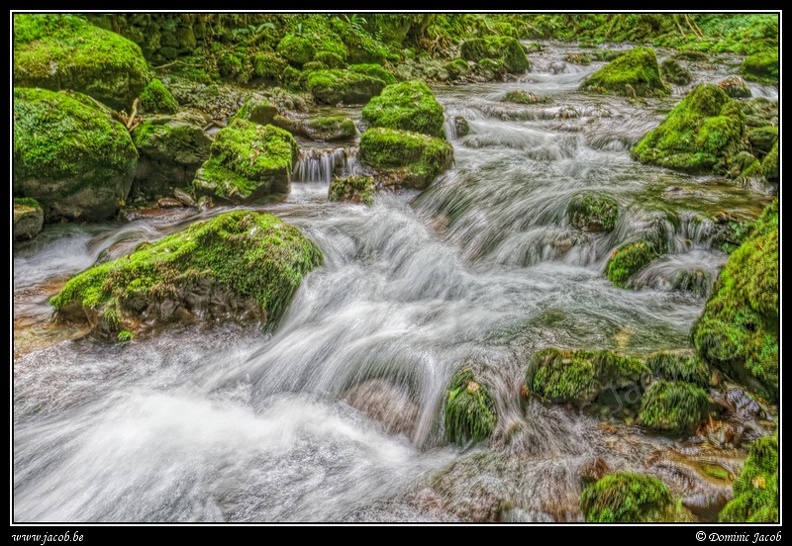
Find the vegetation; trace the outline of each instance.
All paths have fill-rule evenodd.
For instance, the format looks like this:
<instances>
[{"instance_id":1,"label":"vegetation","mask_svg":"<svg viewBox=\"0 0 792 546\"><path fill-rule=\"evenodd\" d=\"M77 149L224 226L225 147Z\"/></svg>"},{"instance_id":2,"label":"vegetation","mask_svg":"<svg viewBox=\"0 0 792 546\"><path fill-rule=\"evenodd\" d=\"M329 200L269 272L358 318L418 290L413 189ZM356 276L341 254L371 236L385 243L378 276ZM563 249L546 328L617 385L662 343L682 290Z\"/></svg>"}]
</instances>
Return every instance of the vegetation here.
<instances>
[{"instance_id":1,"label":"vegetation","mask_svg":"<svg viewBox=\"0 0 792 546\"><path fill-rule=\"evenodd\" d=\"M749 455L741 473L733 485L734 498L723 509L719 515L719 522L778 522L780 517L779 510L779 464L778 437L767 436L754 441L751 446Z\"/></svg>"},{"instance_id":2,"label":"vegetation","mask_svg":"<svg viewBox=\"0 0 792 546\"><path fill-rule=\"evenodd\" d=\"M627 523L642 522L657 522L665 519L665 513L673 509L673 500L667 486L655 477L624 472L617 472L606 476L585 488L580 496L580 506L587 522Z\"/></svg>"},{"instance_id":3,"label":"vegetation","mask_svg":"<svg viewBox=\"0 0 792 546\"><path fill-rule=\"evenodd\" d=\"M700 387L684 381L672 381L660 380L652 383L643 395L639 416L639 420L642 425L652 429L677 435L691 435L708 416L709 403L706 391Z\"/></svg>"},{"instance_id":4,"label":"vegetation","mask_svg":"<svg viewBox=\"0 0 792 546\"><path fill-rule=\"evenodd\" d=\"M487 387L478 380L470 368L464 368L456 373L453 377L446 393L444 413L445 436L449 442L463 444L482 441L491 435L497 423L497 414L495 402Z\"/></svg>"},{"instance_id":5,"label":"vegetation","mask_svg":"<svg viewBox=\"0 0 792 546\"><path fill-rule=\"evenodd\" d=\"M586 79L581 87L583 91L624 95L629 97L662 96L670 94L670 90L660 77L660 69L653 49L642 47L637 47L622 55L609 63Z\"/></svg>"},{"instance_id":6,"label":"vegetation","mask_svg":"<svg viewBox=\"0 0 792 546\"><path fill-rule=\"evenodd\" d=\"M381 127L421 133L436 137L443 137L444 109L437 101L432 92L425 83L417 81L409 81L386 86L380 95L371 99L362 110L362 118L373 127Z\"/></svg>"},{"instance_id":7,"label":"vegetation","mask_svg":"<svg viewBox=\"0 0 792 546\"><path fill-rule=\"evenodd\" d=\"M352 176L340 178L338 177L334 178L329 187L328 194L329 201L349 201L355 203L363 203L367 205L373 204L373 200L376 189L374 178L365 176Z\"/></svg>"},{"instance_id":8,"label":"vegetation","mask_svg":"<svg viewBox=\"0 0 792 546\"><path fill-rule=\"evenodd\" d=\"M175 99L172 94L158 78L153 78L143 90L139 97L140 107L143 112L148 113L172 114L177 112L179 108L178 102Z\"/></svg>"},{"instance_id":9,"label":"vegetation","mask_svg":"<svg viewBox=\"0 0 792 546\"><path fill-rule=\"evenodd\" d=\"M628 287L629 280L636 273L642 269L658 256L656 245L649 241L642 240L640 241L624 244L613 252L610 257L606 267L606 277L617 286L623 288Z\"/></svg>"}]
</instances>

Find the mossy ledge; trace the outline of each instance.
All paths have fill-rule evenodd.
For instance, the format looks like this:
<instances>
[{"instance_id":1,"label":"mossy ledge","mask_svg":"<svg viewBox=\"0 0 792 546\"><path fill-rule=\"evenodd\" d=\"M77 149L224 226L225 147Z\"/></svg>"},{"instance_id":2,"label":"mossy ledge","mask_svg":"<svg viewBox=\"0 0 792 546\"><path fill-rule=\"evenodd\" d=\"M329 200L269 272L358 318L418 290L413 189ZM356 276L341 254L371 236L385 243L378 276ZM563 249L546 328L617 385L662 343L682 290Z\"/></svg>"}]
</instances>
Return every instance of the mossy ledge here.
<instances>
[{"instance_id":1,"label":"mossy ledge","mask_svg":"<svg viewBox=\"0 0 792 546\"><path fill-rule=\"evenodd\" d=\"M57 319L86 319L97 335L114 338L125 329L133 333L174 322L192 322L233 321L271 326L281 317L305 274L323 262L323 255L317 246L301 234L299 230L272 215L239 210L223 214L209 221L194 224L153 244L143 244L132 254L93 267L72 278L50 302L55 309Z\"/></svg>"}]
</instances>

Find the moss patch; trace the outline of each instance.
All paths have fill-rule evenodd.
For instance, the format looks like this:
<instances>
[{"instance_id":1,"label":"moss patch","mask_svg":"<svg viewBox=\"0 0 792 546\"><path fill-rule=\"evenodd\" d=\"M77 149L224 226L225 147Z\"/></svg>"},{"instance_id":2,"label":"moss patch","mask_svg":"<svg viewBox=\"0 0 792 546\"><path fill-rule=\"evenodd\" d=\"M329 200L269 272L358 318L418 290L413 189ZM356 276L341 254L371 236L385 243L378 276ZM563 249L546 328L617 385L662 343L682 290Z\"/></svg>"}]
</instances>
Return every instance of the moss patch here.
<instances>
[{"instance_id":1,"label":"moss patch","mask_svg":"<svg viewBox=\"0 0 792 546\"><path fill-rule=\"evenodd\" d=\"M780 183L779 165L778 144L776 141L761 163L761 174L769 181L775 183Z\"/></svg>"},{"instance_id":2,"label":"moss patch","mask_svg":"<svg viewBox=\"0 0 792 546\"><path fill-rule=\"evenodd\" d=\"M699 425L708 417L709 403L706 391L700 387L683 381L670 381L660 380L651 384L643 395L639 416L639 420L643 426L663 432L678 435L688 435L693 434Z\"/></svg>"},{"instance_id":3,"label":"moss patch","mask_svg":"<svg viewBox=\"0 0 792 546\"><path fill-rule=\"evenodd\" d=\"M362 118L372 126L423 133L432 136L443 136L444 111L427 85L419 81L409 81L386 86L380 95L371 99L362 110Z\"/></svg>"},{"instance_id":4,"label":"moss patch","mask_svg":"<svg viewBox=\"0 0 792 546\"><path fill-rule=\"evenodd\" d=\"M671 58L672 59L667 59L660 63L660 70L662 78L667 82L676 85L682 86L690 84L693 77L690 71L680 65L675 59Z\"/></svg>"},{"instance_id":5,"label":"moss patch","mask_svg":"<svg viewBox=\"0 0 792 546\"><path fill-rule=\"evenodd\" d=\"M583 193L573 197L569 203L566 211L570 224L579 229L594 232L610 232L615 228L618 218L618 204L611 197L590 193Z\"/></svg>"},{"instance_id":6,"label":"moss patch","mask_svg":"<svg viewBox=\"0 0 792 546\"><path fill-rule=\"evenodd\" d=\"M323 260L321 251L295 228L274 216L246 211L233 211L206 222L197 223L156 243L144 246L130 255L92 267L72 278L50 302L61 318L83 312L98 331L116 334L124 330L137 331L145 321L152 325L179 320L185 316L252 321L270 323L281 316L304 275Z\"/></svg>"},{"instance_id":7,"label":"moss patch","mask_svg":"<svg viewBox=\"0 0 792 546\"><path fill-rule=\"evenodd\" d=\"M445 436L449 442L463 444L482 441L491 435L497 423L497 413L494 399L486 386L478 380L470 368L464 368L454 375L445 396L444 416Z\"/></svg>"},{"instance_id":8,"label":"moss patch","mask_svg":"<svg viewBox=\"0 0 792 546\"><path fill-rule=\"evenodd\" d=\"M655 522L663 520L667 511L673 507L673 500L667 486L659 480L651 476L620 472L607 475L584 489L580 496L580 506L587 522L627 523L634 522Z\"/></svg>"},{"instance_id":9,"label":"moss patch","mask_svg":"<svg viewBox=\"0 0 792 546\"><path fill-rule=\"evenodd\" d=\"M611 255L606 267L606 277L617 286L621 288L627 288L630 278L636 273L642 269L658 256L657 247L650 242L643 240L623 245L614 251Z\"/></svg>"},{"instance_id":10,"label":"moss patch","mask_svg":"<svg viewBox=\"0 0 792 546\"><path fill-rule=\"evenodd\" d=\"M376 189L374 178L365 176L353 176L341 178L335 177L329 186L328 197L329 201L349 201L355 203L363 203L367 205L373 204L373 200Z\"/></svg>"},{"instance_id":11,"label":"moss patch","mask_svg":"<svg viewBox=\"0 0 792 546\"><path fill-rule=\"evenodd\" d=\"M460 46L460 53L462 58L469 61L479 62L485 59L499 60L507 72L520 73L531 70L531 65L520 42L514 38L506 36L490 36L483 38L477 38L464 41Z\"/></svg>"},{"instance_id":12,"label":"moss patch","mask_svg":"<svg viewBox=\"0 0 792 546\"><path fill-rule=\"evenodd\" d=\"M35 237L42 229L44 218L43 211L38 202L31 198L15 198L13 201L13 236L15 241L31 239Z\"/></svg>"},{"instance_id":13,"label":"moss patch","mask_svg":"<svg viewBox=\"0 0 792 546\"><path fill-rule=\"evenodd\" d=\"M660 71L655 53L651 48L638 47L631 50L615 59L587 78L581 87L583 91L615 94L627 96L664 96L669 94L670 90L661 78Z\"/></svg>"},{"instance_id":14,"label":"moss patch","mask_svg":"<svg viewBox=\"0 0 792 546\"><path fill-rule=\"evenodd\" d=\"M740 71L746 79L767 83L773 83L778 81L779 71L779 62L777 50L770 49L758 52L745 58L740 67Z\"/></svg>"},{"instance_id":15,"label":"moss patch","mask_svg":"<svg viewBox=\"0 0 792 546\"><path fill-rule=\"evenodd\" d=\"M151 113L172 114L177 112L179 108L178 103L172 94L158 78L153 78L140 94L139 99L139 104L143 113Z\"/></svg>"},{"instance_id":16,"label":"moss patch","mask_svg":"<svg viewBox=\"0 0 792 546\"><path fill-rule=\"evenodd\" d=\"M660 378L671 381L684 381L705 388L709 385L710 379L710 371L708 365L697 356L686 352L661 352L655 353L649 356L646 361L646 365L651 369L654 375Z\"/></svg>"},{"instance_id":17,"label":"moss patch","mask_svg":"<svg viewBox=\"0 0 792 546\"><path fill-rule=\"evenodd\" d=\"M779 468L778 441L777 437L764 437L753 442L747 459L740 475L733 485L734 498L723 509L719 515L719 522L779 522L779 479L778 474Z\"/></svg>"},{"instance_id":18,"label":"moss patch","mask_svg":"<svg viewBox=\"0 0 792 546\"><path fill-rule=\"evenodd\" d=\"M303 131L309 137L314 140L330 141L351 140L355 138L357 134L357 130L353 120L344 116L325 116L306 120L302 126Z\"/></svg>"},{"instance_id":19,"label":"moss patch","mask_svg":"<svg viewBox=\"0 0 792 546\"><path fill-rule=\"evenodd\" d=\"M272 124L274 119L279 113L277 106L267 99L262 97L251 97L246 101L233 117L253 122L262 125Z\"/></svg>"}]
</instances>

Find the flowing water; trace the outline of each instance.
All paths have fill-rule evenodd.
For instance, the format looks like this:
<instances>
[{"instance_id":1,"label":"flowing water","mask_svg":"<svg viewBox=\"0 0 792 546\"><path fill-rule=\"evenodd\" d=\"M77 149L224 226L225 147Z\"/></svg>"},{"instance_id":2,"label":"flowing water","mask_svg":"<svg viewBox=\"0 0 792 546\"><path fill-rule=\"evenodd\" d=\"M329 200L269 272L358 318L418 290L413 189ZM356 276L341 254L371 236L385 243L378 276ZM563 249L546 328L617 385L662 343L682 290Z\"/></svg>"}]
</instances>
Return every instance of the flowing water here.
<instances>
[{"instance_id":1,"label":"flowing water","mask_svg":"<svg viewBox=\"0 0 792 546\"><path fill-rule=\"evenodd\" d=\"M754 219L769 197L713 177L692 177L632 162L627 150L655 125L689 88L678 88L670 99L631 103L622 98L580 95L576 89L602 62L583 67L564 63L565 49L551 45L533 57L535 69L515 82L438 87L434 90L446 110L446 132L455 149L456 164L423 192L380 193L371 207L326 201L330 177L360 172L355 147L303 147L303 158L294 173L291 193L284 202L257 207L296 225L322 248L326 262L307 276L275 332L231 326L209 329L175 328L158 337L109 346L81 338L79 329L51 325L48 300L68 278L98 260L123 255L141 241L150 241L228 209L172 211L165 215L121 224L47 227L35 241L14 248L14 519L19 522L442 521L497 518L512 521L569 521L583 518L577 506L581 471L598 460L612 468L662 473L646 463L649 456L674 442L557 407L521 402L520 387L530 354L545 346L608 348L636 354L688 346L687 334L727 256L711 247L714 214L723 209L735 218ZM499 425L489 443L463 448L446 445L442 433L442 401L448 381L458 368L474 364L497 398ZM662 237L670 252L639 275L631 291L614 287L603 275L608 256L619 245L647 236ZM569 225L564 210L572 197L586 189L611 195L620 205L618 228L607 234L582 232ZM553 97L551 104L520 105L500 101L512 89ZM672 280L682 271L704 278L697 293L675 289ZM735 69L729 63L694 71L698 81L718 81ZM457 135L454 116L464 116L472 130L465 136ZM776 89L754 86L753 94L778 98ZM675 493L696 495L689 483Z\"/></svg>"}]
</instances>

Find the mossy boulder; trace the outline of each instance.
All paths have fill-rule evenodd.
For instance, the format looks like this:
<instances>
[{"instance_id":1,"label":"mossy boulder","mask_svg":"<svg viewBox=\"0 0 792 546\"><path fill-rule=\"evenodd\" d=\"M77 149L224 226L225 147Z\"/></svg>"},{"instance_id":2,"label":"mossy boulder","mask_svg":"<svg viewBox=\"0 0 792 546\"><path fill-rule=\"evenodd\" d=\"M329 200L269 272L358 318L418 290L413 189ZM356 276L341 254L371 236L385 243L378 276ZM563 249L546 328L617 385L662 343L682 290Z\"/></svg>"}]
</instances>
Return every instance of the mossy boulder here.
<instances>
[{"instance_id":1,"label":"mossy boulder","mask_svg":"<svg viewBox=\"0 0 792 546\"><path fill-rule=\"evenodd\" d=\"M723 268L702 314L691 330L692 339L699 354L707 362L771 398L777 397L779 389L779 234L778 201L776 198L763 212L746 239L731 255Z\"/></svg>"},{"instance_id":2,"label":"mossy boulder","mask_svg":"<svg viewBox=\"0 0 792 546\"><path fill-rule=\"evenodd\" d=\"M421 81L408 81L386 86L381 94L371 99L362 110L362 119L372 126L422 133L432 136L438 137L443 135L444 111L428 86Z\"/></svg>"},{"instance_id":3,"label":"mossy boulder","mask_svg":"<svg viewBox=\"0 0 792 546\"><path fill-rule=\"evenodd\" d=\"M41 205L47 222L60 219L103 220L114 215L129 194L138 157L137 152L127 129L87 96L77 93L70 95L42 89L14 88L13 119L13 195L35 198Z\"/></svg>"},{"instance_id":4,"label":"mossy boulder","mask_svg":"<svg viewBox=\"0 0 792 546\"><path fill-rule=\"evenodd\" d=\"M362 203L368 205L373 204L373 200L376 190L376 186L374 178L369 176L352 176L348 177L337 177L333 179L329 187L328 198L331 201L346 201L354 203Z\"/></svg>"},{"instance_id":5,"label":"mossy boulder","mask_svg":"<svg viewBox=\"0 0 792 546\"><path fill-rule=\"evenodd\" d=\"M761 163L761 174L769 181L775 183L780 183L778 147L778 143L776 141Z\"/></svg>"},{"instance_id":6,"label":"mossy boulder","mask_svg":"<svg viewBox=\"0 0 792 546\"><path fill-rule=\"evenodd\" d=\"M539 104L552 102L552 98L548 97L541 97L533 93L519 90L507 92L502 98L502 102L508 102L520 104Z\"/></svg>"},{"instance_id":7,"label":"mossy boulder","mask_svg":"<svg viewBox=\"0 0 792 546\"><path fill-rule=\"evenodd\" d=\"M293 136L288 132L272 125L264 126L240 119L234 119L229 125L219 131L211 145L209 158L196 173L192 186L196 194L213 196L234 201L248 201L272 194L287 194L290 190L290 179L293 168L299 156L299 147Z\"/></svg>"},{"instance_id":8,"label":"mossy boulder","mask_svg":"<svg viewBox=\"0 0 792 546\"><path fill-rule=\"evenodd\" d=\"M370 76L381 80L388 85L397 83L397 79L394 75L379 64L354 64L347 67L350 71Z\"/></svg>"},{"instance_id":9,"label":"mossy boulder","mask_svg":"<svg viewBox=\"0 0 792 546\"><path fill-rule=\"evenodd\" d=\"M13 201L13 237L14 241L33 239L41 230L43 226L44 217L42 209L38 202L30 198L15 198Z\"/></svg>"},{"instance_id":10,"label":"mossy boulder","mask_svg":"<svg viewBox=\"0 0 792 546\"><path fill-rule=\"evenodd\" d=\"M581 87L582 91L642 97L653 96L664 96L670 94L670 90L661 78L659 65L653 48L637 47L616 58L587 78Z\"/></svg>"},{"instance_id":11,"label":"mossy boulder","mask_svg":"<svg viewBox=\"0 0 792 546\"><path fill-rule=\"evenodd\" d=\"M306 136L314 140L328 141L353 140L357 134L357 130L353 120L345 116L324 116L305 120L301 127Z\"/></svg>"},{"instance_id":12,"label":"mossy boulder","mask_svg":"<svg viewBox=\"0 0 792 546\"><path fill-rule=\"evenodd\" d=\"M86 320L97 334L113 337L123 330L136 332L175 322L233 321L271 325L281 317L303 277L323 260L321 251L296 228L271 215L239 210L220 215L211 220L194 224L182 231L168 236L155 243L141 245L132 254L92 267L72 278L50 302L55 309L57 318L65 320Z\"/></svg>"},{"instance_id":13,"label":"mossy boulder","mask_svg":"<svg viewBox=\"0 0 792 546\"><path fill-rule=\"evenodd\" d=\"M747 98L751 97L751 92L743 79L738 76L730 76L719 82L717 86L721 87L728 96L732 98Z\"/></svg>"},{"instance_id":14,"label":"mossy boulder","mask_svg":"<svg viewBox=\"0 0 792 546\"><path fill-rule=\"evenodd\" d=\"M446 392L444 403L444 418L445 438L450 442L464 445L470 442L477 442L487 439L494 431L498 418L495 401L488 388L474 374L471 368L465 368L455 373Z\"/></svg>"},{"instance_id":15,"label":"mossy boulder","mask_svg":"<svg viewBox=\"0 0 792 546\"><path fill-rule=\"evenodd\" d=\"M647 389L642 398L638 421L644 426L658 431L675 435L690 435L694 433L699 425L708 418L709 403L707 392L699 386L683 381L672 381L660 380L652 383Z\"/></svg>"},{"instance_id":16,"label":"mossy boulder","mask_svg":"<svg viewBox=\"0 0 792 546\"><path fill-rule=\"evenodd\" d=\"M291 34L286 34L277 45L277 53L285 59L299 67L313 60L316 53L315 47L309 39Z\"/></svg>"},{"instance_id":17,"label":"mossy boulder","mask_svg":"<svg viewBox=\"0 0 792 546\"><path fill-rule=\"evenodd\" d=\"M234 119L241 119L253 122L262 125L272 124L274 119L279 113L277 106L268 99L259 96L249 97L234 116Z\"/></svg>"},{"instance_id":18,"label":"mossy boulder","mask_svg":"<svg viewBox=\"0 0 792 546\"><path fill-rule=\"evenodd\" d=\"M665 60L659 65L662 78L668 83L681 86L690 84L693 78L691 72L682 66L673 58L670 58Z\"/></svg>"},{"instance_id":19,"label":"mossy boulder","mask_svg":"<svg viewBox=\"0 0 792 546\"><path fill-rule=\"evenodd\" d=\"M478 62L484 59L492 59L501 61L506 71L513 73L521 73L531 70L531 62L527 59L525 51L519 41L514 38L506 36L488 36L490 37L478 38L464 41L460 46L460 55L464 60Z\"/></svg>"},{"instance_id":20,"label":"mossy boulder","mask_svg":"<svg viewBox=\"0 0 792 546\"><path fill-rule=\"evenodd\" d=\"M179 109L178 103L171 92L167 88L158 78L153 78L143 90L139 97L139 106L142 113L147 114L157 113L162 114L175 114Z\"/></svg>"},{"instance_id":21,"label":"mossy boulder","mask_svg":"<svg viewBox=\"0 0 792 546\"><path fill-rule=\"evenodd\" d=\"M733 485L734 498L726 505L720 513L718 518L720 522L780 522L779 503L779 468L778 437L764 437L754 441L751 445L749 454L742 471Z\"/></svg>"},{"instance_id":22,"label":"mossy boulder","mask_svg":"<svg viewBox=\"0 0 792 546\"><path fill-rule=\"evenodd\" d=\"M765 50L749 56L744 59L740 66L740 72L746 79L766 83L773 83L778 81L779 75L779 62L777 50Z\"/></svg>"},{"instance_id":23,"label":"mossy boulder","mask_svg":"<svg viewBox=\"0 0 792 546\"><path fill-rule=\"evenodd\" d=\"M567 206L566 213L571 225L581 230L593 232L610 232L615 228L618 218L618 204L612 198L602 195L591 193L582 193L573 197Z\"/></svg>"},{"instance_id":24,"label":"mossy boulder","mask_svg":"<svg viewBox=\"0 0 792 546\"><path fill-rule=\"evenodd\" d=\"M778 139L778 127L774 126L764 126L747 130L746 137L750 144L755 156L762 157L770 152Z\"/></svg>"},{"instance_id":25,"label":"mossy boulder","mask_svg":"<svg viewBox=\"0 0 792 546\"><path fill-rule=\"evenodd\" d=\"M271 52L257 52L251 58L251 64L254 75L270 83L282 83L284 71L288 67L288 63L280 56Z\"/></svg>"},{"instance_id":26,"label":"mossy boulder","mask_svg":"<svg viewBox=\"0 0 792 546\"><path fill-rule=\"evenodd\" d=\"M443 67L448 74L451 80L456 80L462 77L469 75L471 71L471 69L467 62L461 58L457 58L444 64Z\"/></svg>"},{"instance_id":27,"label":"mossy boulder","mask_svg":"<svg viewBox=\"0 0 792 546\"><path fill-rule=\"evenodd\" d=\"M655 522L665 520L668 512L674 509L672 496L664 483L652 476L622 472L617 472L606 476L585 488L580 495L580 507L587 522L618 523L632 523Z\"/></svg>"},{"instance_id":28,"label":"mossy boulder","mask_svg":"<svg viewBox=\"0 0 792 546\"><path fill-rule=\"evenodd\" d=\"M664 351L652 354L646 359L646 364L656 377L670 381L681 381L693 384L705 389L710 383L710 370L708 365L696 355L686 351L680 351L674 352Z\"/></svg>"},{"instance_id":29,"label":"mossy boulder","mask_svg":"<svg viewBox=\"0 0 792 546\"><path fill-rule=\"evenodd\" d=\"M649 375L649 370L638 358L619 355L607 350L580 350L548 348L535 352L525 373L525 386L529 392L534 393L553 403L569 403L581 409L591 406L603 395L602 403L607 403L606 390L612 394L624 389L636 391L622 398L621 403L634 406L640 399L639 386L642 378Z\"/></svg>"},{"instance_id":30,"label":"mossy boulder","mask_svg":"<svg viewBox=\"0 0 792 546\"><path fill-rule=\"evenodd\" d=\"M65 89L83 92L115 109L128 108L148 83L150 75L148 66L139 46L118 34L96 27L78 15L42 14L13 14L14 61L13 74L14 85L20 87L37 87L56 91Z\"/></svg>"},{"instance_id":31,"label":"mossy boulder","mask_svg":"<svg viewBox=\"0 0 792 546\"><path fill-rule=\"evenodd\" d=\"M338 103L353 104L362 104L380 93L387 84L382 80L369 75L347 70L333 69L317 70L309 72L306 79L306 88L319 102L334 105Z\"/></svg>"},{"instance_id":32,"label":"mossy boulder","mask_svg":"<svg viewBox=\"0 0 792 546\"><path fill-rule=\"evenodd\" d=\"M668 115L658 127L648 132L632 150L633 157L643 163L653 164L694 174L702 174L711 173L716 164L744 149L743 141L745 122L745 116L737 102L729 98L719 86L711 84L701 84L690 92Z\"/></svg>"},{"instance_id":33,"label":"mossy boulder","mask_svg":"<svg viewBox=\"0 0 792 546\"><path fill-rule=\"evenodd\" d=\"M140 155L135 174L133 193L145 195L148 199L172 195L174 188L186 188L193 180L196 172L203 162L209 159L211 140L203 130L204 119L201 115L190 111L183 111L173 115L147 116L132 132L133 141Z\"/></svg>"},{"instance_id":34,"label":"mossy boulder","mask_svg":"<svg viewBox=\"0 0 792 546\"><path fill-rule=\"evenodd\" d=\"M617 286L621 288L628 288L630 280L636 273L645 267L659 255L655 244L646 240L641 240L634 242L626 243L612 252L607 263L606 270L606 277Z\"/></svg>"},{"instance_id":35,"label":"mossy boulder","mask_svg":"<svg viewBox=\"0 0 792 546\"><path fill-rule=\"evenodd\" d=\"M441 173L450 168L453 162L453 149L449 143L442 139L419 133L382 128L372 128L363 133L360 140L360 160L363 165L374 169L384 185L400 185L411 188L424 189Z\"/></svg>"}]
</instances>

